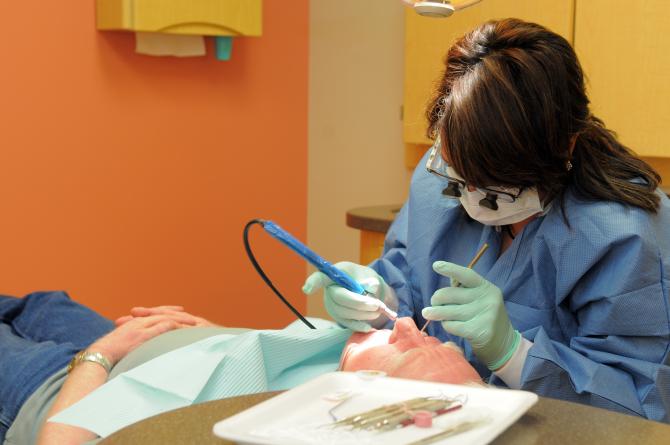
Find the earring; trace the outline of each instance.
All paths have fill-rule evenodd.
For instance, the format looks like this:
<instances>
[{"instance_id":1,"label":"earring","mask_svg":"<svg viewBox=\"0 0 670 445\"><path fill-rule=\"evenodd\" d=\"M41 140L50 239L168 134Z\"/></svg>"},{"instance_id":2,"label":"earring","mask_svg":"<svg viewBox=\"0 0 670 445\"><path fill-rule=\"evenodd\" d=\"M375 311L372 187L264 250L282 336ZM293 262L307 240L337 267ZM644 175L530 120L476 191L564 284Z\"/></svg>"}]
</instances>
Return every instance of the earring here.
<instances>
[{"instance_id":1,"label":"earring","mask_svg":"<svg viewBox=\"0 0 670 445\"><path fill-rule=\"evenodd\" d=\"M570 160L569 159L566 163L566 170L569 171L573 168L573 166Z\"/></svg>"}]
</instances>

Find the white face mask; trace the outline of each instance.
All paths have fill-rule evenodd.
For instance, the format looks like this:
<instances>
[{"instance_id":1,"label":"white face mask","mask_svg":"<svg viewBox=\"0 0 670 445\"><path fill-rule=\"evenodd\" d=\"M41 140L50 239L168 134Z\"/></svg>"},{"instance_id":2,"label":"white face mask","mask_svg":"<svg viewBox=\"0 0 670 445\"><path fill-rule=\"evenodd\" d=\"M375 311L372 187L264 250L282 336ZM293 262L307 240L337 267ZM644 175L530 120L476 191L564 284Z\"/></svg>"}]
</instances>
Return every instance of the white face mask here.
<instances>
[{"instance_id":1,"label":"white face mask","mask_svg":"<svg viewBox=\"0 0 670 445\"><path fill-rule=\"evenodd\" d=\"M531 216L539 213L543 213L544 209L541 203L536 189L526 189L512 202L505 202L498 198L496 202L498 209L494 210L484 207L479 204L481 200L486 198L486 194L478 189L471 191L464 187L461 191L460 201L470 217L486 225L500 226L517 223ZM450 176L461 179L450 167L447 167Z\"/></svg>"},{"instance_id":2,"label":"white face mask","mask_svg":"<svg viewBox=\"0 0 670 445\"><path fill-rule=\"evenodd\" d=\"M517 223L533 215L543 212L543 207L539 199L539 195L535 189L528 189L523 191L519 197L514 202L510 203L497 201L498 209L494 211L478 204L486 196L477 190L472 191L465 190L460 198L460 201L470 217L486 225L492 225L499 226Z\"/></svg>"}]
</instances>

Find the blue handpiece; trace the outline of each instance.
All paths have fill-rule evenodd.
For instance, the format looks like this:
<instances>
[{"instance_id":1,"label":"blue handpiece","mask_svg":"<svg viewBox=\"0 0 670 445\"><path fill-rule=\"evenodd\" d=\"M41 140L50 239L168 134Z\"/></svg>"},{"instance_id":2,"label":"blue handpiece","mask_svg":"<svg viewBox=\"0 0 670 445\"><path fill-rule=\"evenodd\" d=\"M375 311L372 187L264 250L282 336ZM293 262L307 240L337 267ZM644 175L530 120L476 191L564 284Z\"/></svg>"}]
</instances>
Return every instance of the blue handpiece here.
<instances>
[{"instance_id":1,"label":"blue handpiece","mask_svg":"<svg viewBox=\"0 0 670 445\"><path fill-rule=\"evenodd\" d=\"M355 293L362 295L369 295L370 293L350 276L346 273L337 268L314 252L294 237L272 221L262 221L263 228L272 236L293 250L327 276L337 284ZM377 311L384 314L390 319L395 321L398 314L386 306L383 301L379 300L379 306Z\"/></svg>"},{"instance_id":2,"label":"blue handpiece","mask_svg":"<svg viewBox=\"0 0 670 445\"><path fill-rule=\"evenodd\" d=\"M280 241L298 254L339 285L353 292L363 295L369 294L362 286L346 273L335 267L330 263L321 257L275 223L271 221L263 221L263 228L272 236Z\"/></svg>"}]
</instances>

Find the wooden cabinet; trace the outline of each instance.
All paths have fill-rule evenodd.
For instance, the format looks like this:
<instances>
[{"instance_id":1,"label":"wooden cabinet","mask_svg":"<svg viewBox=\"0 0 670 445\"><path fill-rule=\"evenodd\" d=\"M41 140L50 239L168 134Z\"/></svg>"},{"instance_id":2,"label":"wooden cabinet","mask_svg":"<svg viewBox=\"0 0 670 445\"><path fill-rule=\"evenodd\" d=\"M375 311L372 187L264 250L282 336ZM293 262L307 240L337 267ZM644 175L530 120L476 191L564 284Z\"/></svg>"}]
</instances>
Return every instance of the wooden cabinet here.
<instances>
[{"instance_id":1,"label":"wooden cabinet","mask_svg":"<svg viewBox=\"0 0 670 445\"><path fill-rule=\"evenodd\" d=\"M359 260L360 264L368 264L381 256L384 247L385 235L400 209L401 205L385 205L370 207L357 208L349 210L346 215L347 226L353 228L360 230L360 251Z\"/></svg>"},{"instance_id":2,"label":"wooden cabinet","mask_svg":"<svg viewBox=\"0 0 670 445\"><path fill-rule=\"evenodd\" d=\"M96 0L97 27L101 30L116 30L216 36L260 36L262 29L262 0Z\"/></svg>"},{"instance_id":3,"label":"wooden cabinet","mask_svg":"<svg viewBox=\"0 0 670 445\"><path fill-rule=\"evenodd\" d=\"M656 158L670 157L670 33L670 2L666 0L648 0L633 2L621 0L577 0L575 19L575 48L588 78L588 90L594 114L602 118L607 126L616 131L621 141L642 156ZM662 171L661 160L651 162Z\"/></svg>"}]
</instances>

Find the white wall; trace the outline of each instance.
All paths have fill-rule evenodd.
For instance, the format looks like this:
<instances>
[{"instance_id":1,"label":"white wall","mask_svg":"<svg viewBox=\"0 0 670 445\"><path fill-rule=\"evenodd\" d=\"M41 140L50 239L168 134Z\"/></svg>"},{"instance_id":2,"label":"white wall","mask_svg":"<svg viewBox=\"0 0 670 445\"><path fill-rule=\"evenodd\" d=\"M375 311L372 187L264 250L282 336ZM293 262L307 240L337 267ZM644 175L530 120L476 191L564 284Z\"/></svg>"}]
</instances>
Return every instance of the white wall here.
<instances>
[{"instance_id":1,"label":"white wall","mask_svg":"<svg viewBox=\"0 0 670 445\"><path fill-rule=\"evenodd\" d=\"M404 167L401 112L403 88L404 8L400 0L310 0L309 120L308 134L308 244L331 263L343 260L359 261L359 231L345 226L346 211L356 207L401 203L406 198L410 172ZM321 297L308 298L308 315L325 316Z\"/></svg>"}]
</instances>

